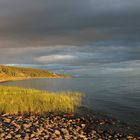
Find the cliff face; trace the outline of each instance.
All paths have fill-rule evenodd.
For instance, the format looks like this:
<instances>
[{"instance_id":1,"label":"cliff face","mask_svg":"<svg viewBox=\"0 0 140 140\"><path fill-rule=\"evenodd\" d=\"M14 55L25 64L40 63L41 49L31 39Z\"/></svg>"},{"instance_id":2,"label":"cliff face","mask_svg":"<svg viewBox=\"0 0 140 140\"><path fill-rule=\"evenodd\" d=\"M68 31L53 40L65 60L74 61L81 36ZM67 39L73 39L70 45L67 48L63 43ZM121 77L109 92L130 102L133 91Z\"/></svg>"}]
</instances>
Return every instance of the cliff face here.
<instances>
[{"instance_id":1,"label":"cliff face","mask_svg":"<svg viewBox=\"0 0 140 140\"><path fill-rule=\"evenodd\" d=\"M46 70L42 70L29 68L24 68L18 67L8 66L0 65L0 81L9 80L14 80L30 78L63 78L67 76L64 75L55 73L51 71Z\"/></svg>"}]
</instances>

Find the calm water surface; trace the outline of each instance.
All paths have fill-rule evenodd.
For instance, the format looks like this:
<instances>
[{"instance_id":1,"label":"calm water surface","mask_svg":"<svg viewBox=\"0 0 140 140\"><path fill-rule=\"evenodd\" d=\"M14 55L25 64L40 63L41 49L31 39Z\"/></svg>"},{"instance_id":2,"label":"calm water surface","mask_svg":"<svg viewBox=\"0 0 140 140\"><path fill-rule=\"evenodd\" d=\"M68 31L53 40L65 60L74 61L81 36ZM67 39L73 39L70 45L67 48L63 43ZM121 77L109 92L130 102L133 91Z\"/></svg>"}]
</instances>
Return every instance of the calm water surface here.
<instances>
[{"instance_id":1,"label":"calm water surface","mask_svg":"<svg viewBox=\"0 0 140 140\"><path fill-rule=\"evenodd\" d=\"M11 85L25 87L30 88L34 88L43 90L58 91L78 91L86 94L83 100L83 105L112 117L125 121L132 123L140 124L140 77L106 77L98 78L100 77L95 77L93 78L80 78L60 79L38 79L19 81L10 82L2 83L2 85Z\"/></svg>"}]
</instances>

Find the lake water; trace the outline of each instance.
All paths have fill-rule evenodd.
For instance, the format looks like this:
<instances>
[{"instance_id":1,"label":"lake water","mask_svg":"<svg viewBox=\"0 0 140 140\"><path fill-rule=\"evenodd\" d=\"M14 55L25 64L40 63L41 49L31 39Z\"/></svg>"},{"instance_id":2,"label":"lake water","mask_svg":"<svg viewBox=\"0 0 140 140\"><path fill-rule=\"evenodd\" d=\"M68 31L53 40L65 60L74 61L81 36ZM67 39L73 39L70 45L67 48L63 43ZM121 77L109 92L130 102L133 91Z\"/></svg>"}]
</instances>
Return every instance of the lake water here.
<instances>
[{"instance_id":1,"label":"lake water","mask_svg":"<svg viewBox=\"0 0 140 140\"><path fill-rule=\"evenodd\" d=\"M1 83L3 85L11 85L25 87L30 88L34 88L43 90L58 91L78 91L84 93L85 93L85 97L83 99L83 106L89 107L89 108L115 118L132 123L139 124L140 124L140 77L95 77L91 78L80 78L60 79L35 79L11 82Z\"/></svg>"}]
</instances>

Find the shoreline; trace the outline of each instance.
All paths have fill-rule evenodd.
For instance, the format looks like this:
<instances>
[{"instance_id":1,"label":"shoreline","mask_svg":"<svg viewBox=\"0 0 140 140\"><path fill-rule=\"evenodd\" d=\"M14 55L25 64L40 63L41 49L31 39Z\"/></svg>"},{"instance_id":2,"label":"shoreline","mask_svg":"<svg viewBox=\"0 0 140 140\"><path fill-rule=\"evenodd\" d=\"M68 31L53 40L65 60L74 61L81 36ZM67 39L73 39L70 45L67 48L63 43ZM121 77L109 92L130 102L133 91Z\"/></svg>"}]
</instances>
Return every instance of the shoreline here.
<instances>
[{"instance_id":1,"label":"shoreline","mask_svg":"<svg viewBox=\"0 0 140 140\"><path fill-rule=\"evenodd\" d=\"M9 138L21 139L28 138L26 139L39 138L47 138L49 139L62 138L66 139L65 136L69 138L67 139L73 138L72 134L73 135L78 139L96 139L126 139L135 140L140 139L140 126L133 124L131 124L125 123L116 119L105 115L100 114L100 113L85 107L80 107L78 111L77 112L72 114L60 113L46 113L42 115L40 114L29 114L29 113L13 115L7 114L0 114L0 124L2 124L0 127L0 139L4 139ZM53 79L61 78L65 78L63 77L38 77L34 78L25 78L0 81L0 83L4 83L5 82L22 80L39 79L48 79L55 78ZM57 125L55 127L53 124L47 123L49 124L44 124L43 121L51 122L51 121ZM58 128L65 128L66 134L60 129ZM22 128L26 129L26 132L22 132ZM19 120L21 119L22 120L19 124ZM41 132L37 129L42 129ZM59 125L61 121L62 125ZM49 126L50 128L46 130ZM36 131L31 130L36 129ZM34 118L35 120L35 125L34 122ZM15 128L15 131L12 129ZM14 124L11 122L15 122ZM74 131L70 130L73 129ZM79 122L77 121L80 120ZM18 128L18 133L17 131Z\"/></svg>"},{"instance_id":2,"label":"shoreline","mask_svg":"<svg viewBox=\"0 0 140 140\"><path fill-rule=\"evenodd\" d=\"M59 77L37 77L33 78L35 77L28 78L24 78L14 79L4 80L0 80L0 83L3 83L13 81L19 81L26 80L39 79L66 79L70 77L63 77L59 76L61 77L57 76Z\"/></svg>"},{"instance_id":3,"label":"shoreline","mask_svg":"<svg viewBox=\"0 0 140 140\"><path fill-rule=\"evenodd\" d=\"M33 68L26 68L18 67L8 66L0 65L0 83L5 82L11 81L24 80L32 79L47 78L69 78L70 76L68 75L56 73L48 70L37 69Z\"/></svg>"},{"instance_id":4,"label":"shoreline","mask_svg":"<svg viewBox=\"0 0 140 140\"><path fill-rule=\"evenodd\" d=\"M0 139L4 138L4 139L8 138L19 139L31 139L35 138L44 139L68 139L66 140L75 139L87 140L98 139L106 140L119 139L138 140L140 137L140 127L136 126L129 125L107 117L103 116L93 115L74 113L69 114L65 113L52 113L36 114L30 113L20 114L20 113L16 115L4 114L0 114L0 123L2 124L0 127L1 132Z\"/></svg>"}]
</instances>

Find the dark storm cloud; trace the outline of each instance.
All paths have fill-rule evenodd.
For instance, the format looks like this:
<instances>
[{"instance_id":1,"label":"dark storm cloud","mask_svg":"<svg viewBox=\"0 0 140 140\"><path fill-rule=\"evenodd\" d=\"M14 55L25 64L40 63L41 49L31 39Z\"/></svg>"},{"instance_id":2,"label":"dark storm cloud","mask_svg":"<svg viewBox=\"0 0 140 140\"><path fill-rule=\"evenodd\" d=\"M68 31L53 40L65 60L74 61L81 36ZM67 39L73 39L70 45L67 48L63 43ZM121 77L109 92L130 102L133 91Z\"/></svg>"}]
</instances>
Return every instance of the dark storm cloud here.
<instances>
[{"instance_id":1,"label":"dark storm cloud","mask_svg":"<svg viewBox=\"0 0 140 140\"><path fill-rule=\"evenodd\" d=\"M46 68L51 70L55 70L57 72L62 72L68 73L74 75L78 73L78 74L90 76L93 75L110 74L114 73L116 74L129 75L135 75L140 74L140 70L139 72L140 66L140 46L118 46L105 45L103 46L98 44L94 44L94 46L57 46L54 50L54 46L48 46L47 48L43 47L30 47L20 48L22 47L16 48L18 47L12 48L1 48L0 55L0 63L3 64L7 63L8 64L22 64L17 66L29 67L42 68Z\"/></svg>"},{"instance_id":2,"label":"dark storm cloud","mask_svg":"<svg viewBox=\"0 0 140 140\"><path fill-rule=\"evenodd\" d=\"M81 0L73 0L69 1L63 0L23 0L0 0L0 47L16 47L36 46L59 45L65 44L66 45L75 45L91 43L98 40L102 40L106 39L111 40L116 40L127 41L131 39L133 41L140 41L139 37L140 35L140 7L140 0L119 0L115 1L111 0L87 0L89 1Z\"/></svg>"},{"instance_id":3,"label":"dark storm cloud","mask_svg":"<svg viewBox=\"0 0 140 140\"><path fill-rule=\"evenodd\" d=\"M75 72L80 70L84 72L87 71L90 73L94 72L109 73L112 71L132 71L138 73L140 60L140 14L140 0L68 0L0 0L0 64L8 63L11 64L15 63L24 64L37 64L50 66L50 68L57 69L67 69L71 70L75 69Z\"/></svg>"}]
</instances>

